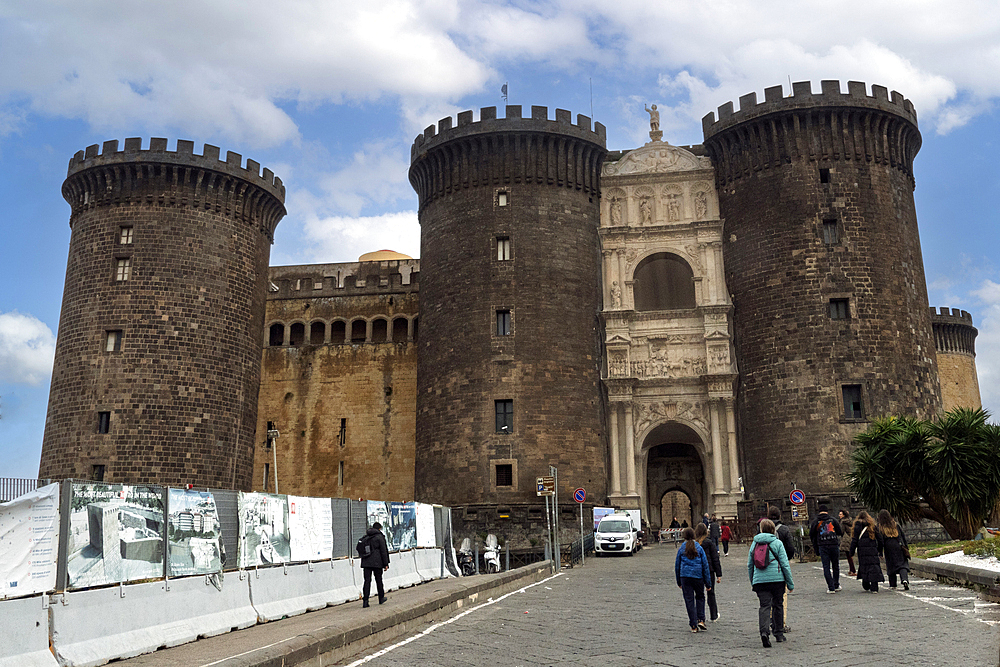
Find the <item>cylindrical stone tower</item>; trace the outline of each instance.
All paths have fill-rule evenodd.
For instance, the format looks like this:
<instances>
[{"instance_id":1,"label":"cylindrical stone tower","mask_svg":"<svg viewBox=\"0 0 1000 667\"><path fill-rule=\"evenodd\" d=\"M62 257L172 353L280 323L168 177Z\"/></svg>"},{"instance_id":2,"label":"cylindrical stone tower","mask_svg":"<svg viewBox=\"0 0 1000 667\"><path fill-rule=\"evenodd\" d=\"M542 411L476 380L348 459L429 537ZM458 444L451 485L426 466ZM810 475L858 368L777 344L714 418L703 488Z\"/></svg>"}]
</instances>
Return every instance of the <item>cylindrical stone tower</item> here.
<instances>
[{"instance_id":1,"label":"cylindrical stone tower","mask_svg":"<svg viewBox=\"0 0 1000 667\"><path fill-rule=\"evenodd\" d=\"M942 395L943 410L948 411L959 407L977 409L982 407L975 357L975 341L979 332L973 325L973 318L968 312L944 307L940 308L940 314L932 306L930 310L937 357L937 363Z\"/></svg>"},{"instance_id":2,"label":"cylindrical stone tower","mask_svg":"<svg viewBox=\"0 0 1000 667\"><path fill-rule=\"evenodd\" d=\"M193 141L178 141L176 152L167 151L167 140L153 138L147 151L141 149L141 139L126 139L123 152L113 140L74 155L62 191L71 208L71 240L39 477L99 479L112 482L177 484L250 490L270 245L275 227L284 215L284 186L270 171L232 152L221 162L218 147L205 145L203 155L195 155Z\"/></svg>"},{"instance_id":3,"label":"cylindrical stone tower","mask_svg":"<svg viewBox=\"0 0 1000 667\"><path fill-rule=\"evenodd\" d=\"M602 417L600 308L599 171L605 154L606 128L581 115L574 124L568 111L556 109L555 120L548 120L546 107L531 107L531 118L521 118L521 106L507 106L505 119L497 119L495 107L483 108L476 123L471 110L458 114L457 128L447 117L415 139L411 155L410 181L419 196L421 258L415 494L418 500L453 505L540 505L535 486L536 477L549 474L549 464L559 466L560 501L570 502L573 487L584 486L590 498L605 498L607 452Z\"/></svg>"},{"instance_id":4,"label":"cylindrical stone tower","mask_svg":"<svg viewBox=\"0 0 1000 667\"><path fill-rule=\"evenodd\" d=\"M821 94L812 94L809 82L794 83L791 97L783 97L781 86L766 89L764 102L758 105L755 93L741 97L737 112L730 102L704 118L705 144L715 166L724 230L724 256L727 281L735 307L735 346L740 373L738 413L745 488L752 498L786 497L793 483L812 495L842 491L852 439L877 415L911 415L925 419L939 413L941 401L913 195L913 160L921 144L914 107L898 93L874 85L870 97L863 83L850 82L844 95L837 81L823 81Z\"/></svg>"}]
</instances>

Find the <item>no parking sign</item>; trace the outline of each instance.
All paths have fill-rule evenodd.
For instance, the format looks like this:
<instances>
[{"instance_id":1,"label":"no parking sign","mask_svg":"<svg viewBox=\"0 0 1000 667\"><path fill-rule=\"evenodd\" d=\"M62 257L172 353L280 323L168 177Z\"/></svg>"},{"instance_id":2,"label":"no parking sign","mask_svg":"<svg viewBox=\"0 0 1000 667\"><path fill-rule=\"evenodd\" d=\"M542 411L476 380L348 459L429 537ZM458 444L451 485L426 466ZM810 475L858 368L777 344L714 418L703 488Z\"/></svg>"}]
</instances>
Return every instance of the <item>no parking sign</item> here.
<instances>
[{"instance_id":1,"label":"no parking sign","mask_svg":"<svg viewBox=\"0 0 1000 667\"><path fill-rule=\"evenodd\" d=\"M795 489L790 493L789 498L793 505L802 505L805 501L805 497L803 491Z\"/></svg>"},{"instance_id":2,"label":"no parking sign","mask_svg":"<svg viewBox=\"0 0 1000 667\"><path fill-rule=\"evenodd\" d=\"M584 488L580 487L574 491L574 498L576 502L581 503L585 501L586 496L586 492Z\"/></svg>"}]
</instances>

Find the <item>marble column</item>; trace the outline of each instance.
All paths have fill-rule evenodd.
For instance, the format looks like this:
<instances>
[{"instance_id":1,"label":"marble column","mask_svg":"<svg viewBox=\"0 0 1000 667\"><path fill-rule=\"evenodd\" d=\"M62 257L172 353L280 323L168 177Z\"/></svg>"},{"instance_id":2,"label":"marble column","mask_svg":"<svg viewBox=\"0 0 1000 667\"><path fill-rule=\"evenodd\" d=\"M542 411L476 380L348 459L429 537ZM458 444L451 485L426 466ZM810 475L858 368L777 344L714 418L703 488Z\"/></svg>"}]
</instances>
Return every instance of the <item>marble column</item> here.
<instances>
[{"instance_id":1,"label":"marble column","mask_svg":"<svg viewBox=\"0 0 1000 667\"><path fill-rule=\"evenodd\" d=\"M721 444L721 428L719 412L721 407L719 401L711 401L710 406L711 429L712 445L713 481L714 493L719 494L724 492L723 458L724 454Z\"/></svg>"},{"instance_id":2,"label":"marble column","mask_svg":"<svg viewBox=\"0 0 1000 667\"><path fill-rule=\"evenodd\" d=\"M618 427L618 403L612 402L610 413L610 432L611 462L611 495L621 495L620 456L619 438Z\"/></svg>"},{"instance_id":3,"label":"marble column","mask_svg":"<svg viewBox=\"0 0 1000 667\"><path fill-rule=\"evenodd\" d=\"M632 403L624 403L625 413L626 445L626 457L627 488L630 495L638 495L636 479L635 458L635 445L634 441Z\"/></svg>"},{"instance_id":4,"label":"marble column","mask_svg":"<svg viewBox=\"0 0 1000 667\"><path fill-rule=\"evenodd\" d=\"M739 493L739 474L734 405L734 401L733 397L723 398L726 412L728 435L728 446L730 470L730 490L734 493Z\"/></svg>"}]
</instances>

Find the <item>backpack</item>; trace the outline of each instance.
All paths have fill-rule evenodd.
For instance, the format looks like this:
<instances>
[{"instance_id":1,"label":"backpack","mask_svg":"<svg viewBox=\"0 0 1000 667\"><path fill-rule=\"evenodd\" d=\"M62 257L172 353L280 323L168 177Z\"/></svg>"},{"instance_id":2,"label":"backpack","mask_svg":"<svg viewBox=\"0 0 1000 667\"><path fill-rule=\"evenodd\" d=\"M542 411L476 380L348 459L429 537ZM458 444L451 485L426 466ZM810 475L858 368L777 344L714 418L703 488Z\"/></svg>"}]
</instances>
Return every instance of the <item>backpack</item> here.
<instances>
[{"instance_id":1,"label":"backpack","mask_svg":"<svg viewBox=\"0 0 1000 667\"><path fill-rule=\"evenodd\" d=\"M756 568L761 569L765 569L769 566L771 553L770 544L766 542L760 542L755 545L753 549L753 563Z\"/></svg>"},{"instance_id":2,"label":"backpack","mask_svg":"<svg viewBox=\"0 0 1000 667\"><path fill-rule=\"evenodd\" d=\"M359 539L356 545L356 551L359 557L366 557L372 554L372 548L370 542L372 536L367 534Z\"/></svg>"},{"instance_id":3,"label":"backpack","mask_svg":"<svg viewBox=\"0 0 1000 667\"><path fill-rule=\"evenodd\" d=\"M790 530L785 524L778 523L776 527L776 533L785 548L787 556L790 559L794 557L796 553ZM784 536L782 533L782 529L784 529Z\"/></svg>"},{"instance_id":4,"label":"backpack","mask_svg":"<svg viewBox=\"0 0 1000 667\"><path fill-rule=\"evenodd\" d=\"M818 522L817 540L819 544L832 544L838 542L839 538L837 534L833 520L829 518L822 520Z\"/></svg>"}]
</instances>

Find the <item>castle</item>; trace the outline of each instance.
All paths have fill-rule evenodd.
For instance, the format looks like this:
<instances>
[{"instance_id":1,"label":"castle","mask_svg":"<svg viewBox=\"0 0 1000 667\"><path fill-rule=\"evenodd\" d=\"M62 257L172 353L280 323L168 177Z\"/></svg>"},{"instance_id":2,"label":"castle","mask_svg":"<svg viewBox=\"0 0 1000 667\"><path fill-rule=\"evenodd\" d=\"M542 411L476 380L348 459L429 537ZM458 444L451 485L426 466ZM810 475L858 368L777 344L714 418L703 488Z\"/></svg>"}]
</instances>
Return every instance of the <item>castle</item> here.
<instances>
[{"instance_id":1,"label":"castle","mask_svg":"<svg viewBox=\"0 0 1000 667\"><path fill-rule=\"evenodd\" d=\"M508 106L502 119L492 107L444 119L418 136L411 150L410 180L419 197L422 258L382 251L350 263L266 268L268 241L284 211L281 181L232 153L224 164L213 146L197 157L185 141L174 154L155 139L147 152L133 139L75 156L63 193L71 204L73 235L40 476L210 485L320 496L366 497L446 503L458 509L456 524L527 536L544 523L534 479L558 467L561 510L573 517L572 489L586 487L588 504L640 508L654 527L679 493L693 511L733 515L742 499L782 499L795 484L813 498L841 494L851 438L879 413L930 417L957 405L979 406L972 321L967 312L928 309L913 197L912 163L921 141L912 104L882 87L824 81L820 93L799 82L787 98L777 86L704 118L705 144L681 147L664 142L652 109L650 142L631 151L607 152L604 126L568 112Z\"/></svg>"}]
</instances>

